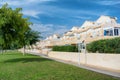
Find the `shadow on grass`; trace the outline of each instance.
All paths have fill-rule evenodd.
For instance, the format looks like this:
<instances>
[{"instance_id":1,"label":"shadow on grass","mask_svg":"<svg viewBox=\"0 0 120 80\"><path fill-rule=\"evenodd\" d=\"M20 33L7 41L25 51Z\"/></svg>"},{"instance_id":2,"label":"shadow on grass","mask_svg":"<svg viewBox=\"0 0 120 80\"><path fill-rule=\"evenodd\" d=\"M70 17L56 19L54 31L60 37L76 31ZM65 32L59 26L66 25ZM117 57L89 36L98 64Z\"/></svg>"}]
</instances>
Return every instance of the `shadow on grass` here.
<instances>
[{"instance_id":1,"label":"shadow on grass","mask_svg":"<svg viewBox=\"0 0 120 80\"><path fill-rule=\"evenodd\" d=\"M10 59L3 62L6 63L13 63L20 62L24 63L31 62L37 62L50 61L54 61L49 59L43 58L17 58L15 59Z\"/></svg>"}]
</instances>

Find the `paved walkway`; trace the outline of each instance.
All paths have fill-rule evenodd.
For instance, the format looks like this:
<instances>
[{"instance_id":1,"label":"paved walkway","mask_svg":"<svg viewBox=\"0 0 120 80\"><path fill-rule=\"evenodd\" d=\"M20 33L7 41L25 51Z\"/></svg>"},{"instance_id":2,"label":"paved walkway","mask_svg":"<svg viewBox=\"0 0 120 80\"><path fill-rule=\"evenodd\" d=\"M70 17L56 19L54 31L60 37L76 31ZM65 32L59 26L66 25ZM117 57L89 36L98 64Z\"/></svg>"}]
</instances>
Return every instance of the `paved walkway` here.
<instances>
[{"instance_id":1,"label":"paved walkway","mask_svg":"<svg viewBox=\"0 0 120 80\"><path fill-rule=\"evenodd\" d=\"M92 67L80 64L80 65L76 63L66 61L62 60L49 57L46 55L34 52L28 52L31 54L40 56L46 58L60 62L67 64L73 65L78 67L86 69L100 73L112 76L119 78L120 78L120 73L115 71L106 70L102 68L103 69L100 68Z\"/></svg>"}]
</instances>

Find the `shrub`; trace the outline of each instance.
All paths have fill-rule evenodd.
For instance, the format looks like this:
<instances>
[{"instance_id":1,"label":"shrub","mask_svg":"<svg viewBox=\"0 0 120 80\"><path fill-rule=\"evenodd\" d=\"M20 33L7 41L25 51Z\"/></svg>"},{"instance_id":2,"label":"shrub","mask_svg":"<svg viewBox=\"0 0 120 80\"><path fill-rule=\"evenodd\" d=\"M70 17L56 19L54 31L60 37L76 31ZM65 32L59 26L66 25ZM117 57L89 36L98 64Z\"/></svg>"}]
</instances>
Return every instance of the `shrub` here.
<instances>
[{"instance_id":1,"label":"shrub","mask_svg":"<svg viewBox=\"0 0 120 80\"><path fill-rule=\"evenodd\" d=\"M116 48L115 51L116 53L120 53L120 48Z\"/></svg>"},{"instance_id":2,"label":"shrub","mask_svg":"<svg viewBox=\"0 0 120 80\"><path fill-rule=\"evenodd\" d=\"M76 46L70 45L65 45L63 46L53 46L52 51L56 51L67 52L78 52L78 50Z\"/></svg>"},{"instance_id":3,"label":"shrub","mask_svg":"<svg viewBox=\"0 0 120 80\"><path fill-rule=\"evenodd\" d=\"M88 52L93 52L94 53L98 51L98 52L103 53L120 53L120 37L116 37L118 38L108 39L100 40L92 42L88 44L87 45L86 47Z\"/></svg>"}]
</instances>

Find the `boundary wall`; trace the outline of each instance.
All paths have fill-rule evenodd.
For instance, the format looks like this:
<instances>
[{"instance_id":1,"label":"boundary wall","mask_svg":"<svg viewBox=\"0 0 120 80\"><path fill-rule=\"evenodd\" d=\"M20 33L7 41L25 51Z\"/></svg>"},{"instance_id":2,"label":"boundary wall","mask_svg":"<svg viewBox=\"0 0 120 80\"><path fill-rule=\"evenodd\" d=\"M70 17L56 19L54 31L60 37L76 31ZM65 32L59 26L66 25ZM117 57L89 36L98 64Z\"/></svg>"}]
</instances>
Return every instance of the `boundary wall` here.
<instances>
[{"instance_id":1,"label":"boundary wall","mask_svg":"<svg viewBox=\"0 0 120 80\"><path fill-rule=\"evenodd\" d=\"M56 52L52 51L48 53L48 57L50 57L63 60L72 62L79 63L79 57L80 59L80 64L91 65L91 66L102 67L107 69L118 70L116 71L120 72L120 54L112 54L98 53L80 53L66 52Z\"/></svg>"}]
</instances>

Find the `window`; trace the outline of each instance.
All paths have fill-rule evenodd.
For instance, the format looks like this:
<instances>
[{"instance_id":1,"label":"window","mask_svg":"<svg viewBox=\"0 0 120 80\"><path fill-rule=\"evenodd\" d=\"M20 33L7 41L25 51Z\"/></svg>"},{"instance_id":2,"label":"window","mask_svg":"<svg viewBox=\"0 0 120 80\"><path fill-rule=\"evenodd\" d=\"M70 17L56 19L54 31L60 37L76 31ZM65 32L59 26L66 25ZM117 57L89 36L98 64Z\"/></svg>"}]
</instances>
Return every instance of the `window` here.
<instances>
[{"instance_id":1,"label":"window","mask_svg":"<svg viewBox=\"0 0 120 80\"><path fill-rule=\"evenodd\" d=\"M75 34L71 34L70 36L69 34L69 37L73 37L74 35Z\"/></svg>"},{"instance_id":2,"label":"window","mask_svg":"<svg viewBox=\"0 0 120 80\"><path fill-rule=\"evenodd\" d=\"M104 36L113 36L113 30L111 29L107 29L109 30L104 30Z\"/></svg>"},{"instance_id":3,"label":"window","mask_svg":"<svg viewBox=\"0 0 120 80\"><path fill-rule=\"evenodd\" d=\"M115 36L119 35L118 29L114 29L114 34Z\"/></svg>"}]
</instances>

